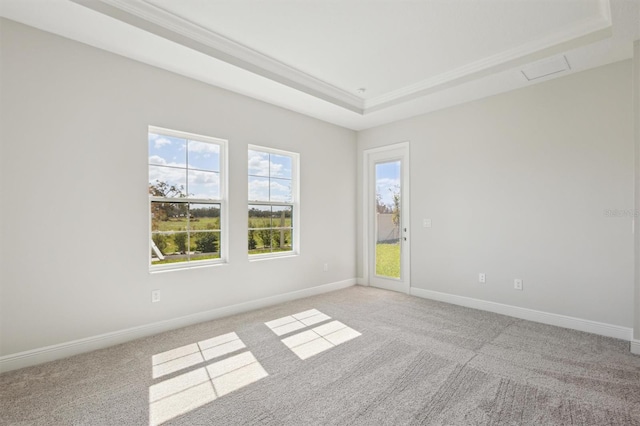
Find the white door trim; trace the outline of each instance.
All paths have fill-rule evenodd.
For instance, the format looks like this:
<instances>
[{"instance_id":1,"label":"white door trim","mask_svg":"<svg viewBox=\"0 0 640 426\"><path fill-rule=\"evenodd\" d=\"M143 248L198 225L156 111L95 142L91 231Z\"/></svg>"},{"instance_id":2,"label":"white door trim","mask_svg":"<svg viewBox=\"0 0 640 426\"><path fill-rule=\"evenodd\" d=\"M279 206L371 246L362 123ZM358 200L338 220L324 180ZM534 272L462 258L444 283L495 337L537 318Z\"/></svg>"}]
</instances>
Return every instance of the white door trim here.
<instances>
[{"instance_id":1,"label":"white door trim","mask_svg":"<svg viewBox=\"0 0 640 426\"><path fill-rule=\"evenodd\" d=\"M407 241L403 243L402 258L402 283L401 290L409 295L411 286L410 279L410 235L411 231L410 226L410 158L409 154L410 150L410 142L404 142L363 150L362 179L363 184L362 189L362 248L363 282L367 285L371 285L371 262L370 243L372 238L370 234L371 230L371 225L374 220L372 207L374 199L374 195L370 190L372 176L371 175L371 159L374 154L384 153L386 151L402 150L402 179L401 192L403 215L403 226L408 229L408 233L402 233L402 236L406 236Z\"/></svg>"}]
</instances>

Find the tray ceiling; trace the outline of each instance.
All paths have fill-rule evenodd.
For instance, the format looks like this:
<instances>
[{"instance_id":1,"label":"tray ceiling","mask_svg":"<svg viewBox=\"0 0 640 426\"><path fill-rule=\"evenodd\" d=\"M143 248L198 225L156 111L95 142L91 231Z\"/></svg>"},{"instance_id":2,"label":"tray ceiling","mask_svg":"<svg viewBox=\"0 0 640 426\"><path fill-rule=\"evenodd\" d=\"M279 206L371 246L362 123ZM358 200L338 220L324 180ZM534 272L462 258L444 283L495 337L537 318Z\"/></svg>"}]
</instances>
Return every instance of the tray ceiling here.
<instances>
[{"instance_id":1,"label":"tray ceiling","mask_svg":"<svg viewBox=\"0 0 640 426\"><path fill-rule=\"evenodd\" d=\"M437 0L412 1L372 0L50 0L1 0L3 16L228 89L357 130L513 89L630 57L632 41L640 37L640 2L636 0ZM564 69L534 81L526 77L525 68L541 66L552 61L567 63Z\"/></svg>"}]
</instances>

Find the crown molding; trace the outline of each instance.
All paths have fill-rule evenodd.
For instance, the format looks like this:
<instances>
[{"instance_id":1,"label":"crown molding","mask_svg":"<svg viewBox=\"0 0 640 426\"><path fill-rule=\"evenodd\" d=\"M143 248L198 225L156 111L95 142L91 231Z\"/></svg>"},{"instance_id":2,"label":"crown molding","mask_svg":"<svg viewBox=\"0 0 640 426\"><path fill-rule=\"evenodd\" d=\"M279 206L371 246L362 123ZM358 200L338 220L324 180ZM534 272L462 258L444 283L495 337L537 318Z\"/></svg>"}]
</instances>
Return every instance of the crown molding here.
<instances>
[{"instance_id":1,"label":"crown molding","mask_svg":"<svg viewBox=\"0 0 640 426\"><path fill-rule=\"evenodd\" d=\"M363 99L353 94L255 50L143 0L69 0L95 11L119 20L179 44L280 83L360 114L363 114Z\"/></svg>"},{"instance_id":2,"label":"crown molding","mask_svg":"<svg viewBox=\"0 0 640 426\"><path fill-rule=\"evenodd\" d=\"M526 64L596 42L612 36L612 24L610 12L606 12L599 18L588 20L565 31L559 32L549 36L474 62L403 88L366 100L364 106L365 114L407 101L416 97L423 96L501 71ZM609 10L609 0L603 0L603 9Z\"/></svg>"},{"instance_id":3,"label":"crown molding","mask_svg":"<svg viewBox=\"0 0 640 426\"><path fill-rule=\"evenodd\" d=\"M600 0L600 16L582 22L568 29L503 52L482 59L402 88L366 100L338 87L204 27L144 0L69 0L88 8L207 55L361 115L365 115L391 107L497 73L600 41L613 35L610 0Z\"/></svg>"}]
</instances>

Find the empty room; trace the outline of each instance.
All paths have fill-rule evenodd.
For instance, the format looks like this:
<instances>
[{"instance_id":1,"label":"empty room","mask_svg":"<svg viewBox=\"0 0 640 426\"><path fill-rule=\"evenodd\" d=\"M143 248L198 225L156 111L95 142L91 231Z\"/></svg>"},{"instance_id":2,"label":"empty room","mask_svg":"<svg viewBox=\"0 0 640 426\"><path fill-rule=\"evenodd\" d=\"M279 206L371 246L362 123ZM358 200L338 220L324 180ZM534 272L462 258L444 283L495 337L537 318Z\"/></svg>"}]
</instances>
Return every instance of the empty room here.
<instances>
[{"instance_id":1,"label":"empty room","mask_svg":"<svg viewBox=\"0 0 640 426\"><path fill-rule=\"evenodd\" d=\"M0 425L639 425L640 421L640 0L0 0Z\"/></svg>"}]
</instances>

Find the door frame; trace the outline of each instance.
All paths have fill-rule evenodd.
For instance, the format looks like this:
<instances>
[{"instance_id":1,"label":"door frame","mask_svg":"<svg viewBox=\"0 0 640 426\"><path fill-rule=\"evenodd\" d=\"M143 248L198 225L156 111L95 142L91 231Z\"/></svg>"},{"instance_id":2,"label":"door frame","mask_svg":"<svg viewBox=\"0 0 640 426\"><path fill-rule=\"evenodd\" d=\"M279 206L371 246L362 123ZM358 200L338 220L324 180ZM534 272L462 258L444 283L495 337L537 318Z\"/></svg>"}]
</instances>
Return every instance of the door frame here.
<instances>
[{"instance_id":1,"label":"door frame","mask_svg":"<svg viewBox=\"0 0 640 426\"><path fill-rule=\"evenodd\" d=\"M368 286L372 285L371 280L372 262L373 258L370 245L374 238L375 212L374 205L375 191L371 181L375 178L375 168L371 158L376 154L398 150L402 151L401 155L389 156L389 160L398 159L402 160L401 193L402 206L401 211L402 228L406 228L408 232L401 232L401 238L406 236L406 241L401 241L402 246L401 253L401 285L396 290L409 294L411 289L410 274L410 244L411 240L410 235L411 230L410 223L410 143L407 141L390 145L363 150L362 179L362 240L363 282Z\"/></svg>"}]
</instances>

